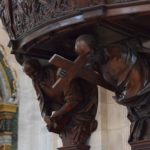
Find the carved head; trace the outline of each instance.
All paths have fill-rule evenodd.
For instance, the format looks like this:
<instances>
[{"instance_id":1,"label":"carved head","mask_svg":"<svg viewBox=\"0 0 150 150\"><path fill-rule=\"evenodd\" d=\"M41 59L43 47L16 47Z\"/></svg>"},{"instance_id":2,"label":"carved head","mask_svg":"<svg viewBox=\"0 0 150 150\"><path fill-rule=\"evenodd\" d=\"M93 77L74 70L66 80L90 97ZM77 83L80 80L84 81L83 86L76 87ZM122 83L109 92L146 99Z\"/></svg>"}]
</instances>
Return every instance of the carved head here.
<instances>
[{"instance_id":1,"label":"carved head","mask_svg":"<svg viewBox=\"0 0 150 150\"><path fill-rule=\"evenodd\" d=\"M105 80L114 85L115 85L119 82L125 78L128 71L131 67L136 61L136 54L126 43L112 44L104 48L100 47L98 42L97 41L93 36L86 34L78 37L75 44L75 51L80 55L84 55L90 53L91 53L90 58L90 62L92 65L90 66L93 66L93 64L98 64L98 67L93 67L97 70L101 72Z\"/></svg>"},{"instance_id":2,"label":"carved head","mask_svg":"<svg viewBox=\"0 0 150 150\"><path fill-rule=\"evenodd\" d=\"M87 34L85 34L80 36L76 39L75 46L75 52L80 55L83 55L93 52L96 47L96 42L95 38L91 35Z\"/></svg>"},{"instance_id":3,"label":"carved head","mask_svg":"<svg viewBox=\"0 0 150 150\"><path fill-rule=\"evenodd\" d=\"M42 68L40 62L38 60L34 59L29 59L25 61L24 60L23 66L23 70L30 78L34 80L38 79L40 73Z\"/></svg>"},{"instance_id":4,"label":"carved head","mask_svg":"<svg viewBox=\"0 0 150 150\"><path fill-rule=\"evenodd\" d=\"M108 82L113 84L117 84L126 78L127 75L130 70L130 69L136 61L136 55L133 50L129 49L127 46L119 44L115 44L117 45L112 45L106 48L102 51L101 52L103 53L101 53L103 57L100 58L103 58L100 63L103 76Z\"/></svg>"}]
</instances>

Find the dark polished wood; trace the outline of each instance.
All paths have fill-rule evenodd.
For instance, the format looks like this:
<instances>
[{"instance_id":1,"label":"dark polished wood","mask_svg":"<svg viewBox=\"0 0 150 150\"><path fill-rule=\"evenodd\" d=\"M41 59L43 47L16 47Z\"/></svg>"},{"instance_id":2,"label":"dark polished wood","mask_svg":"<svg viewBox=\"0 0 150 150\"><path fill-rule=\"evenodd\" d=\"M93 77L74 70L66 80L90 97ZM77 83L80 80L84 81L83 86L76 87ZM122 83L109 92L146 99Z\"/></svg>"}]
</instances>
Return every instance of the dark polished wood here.
<instances>
[{"instance_id":1,"label":"dark polished wood","mask_svg":"<svg viewBox=\"0 0 150 150\"><path fill-rule=\"evenodd\" d=\"M66 147L58 148L58 150L89 150L90 148L90 146L80 145L74 145L76 146L72 146Z\"/></svg>"},{"instance_id":2,"label":"dark polished wood","mask_svg":"<svg viewBox=\"0 0 150 150\"><path fill-rule=\"evenodd\" d=\"M110 86L110 85L105 82L103 82L99 76L101 76L98 73L89 69L82 67L82 65L83 64L79 63L80 69L77 65L76 68L77 69L78 69L75 73L74 71L74 76L76 75L88 81L94 83L92 84L97 84L103 86L105 88L111 90L109 91L114 91L114 88ZM75 69L74 65L76 65L77 61L76 59L76 62L73 62L67 59L63 58L63 57L56 54L49 60L50 65L51 64L54 65L59 68L61 68L67 71L71 69L70 68L73 70ZM62 79L58 79L58 80L53 87L57 88L56 87L56 85L59 86L60 84L64 85L62 84L64 83L60 83L63 78ZM73 77L71 74L71 78ZM69 74L66 75L69 76Z\"/></svg>"},{"instance_id":3,"label":"dark polished wood","mask_svg":"<svg viewBox=\"0 0 150 150\"><path fill-rule=\"evenodd\" d=\"M74 66L73 64L71 67L69 67L67 71L68 71L65 77L61 78L58 79L53 86L52 85L53 90L58 91L62 91L63 87L67 84L73 79L75 78L78 73L78 69L79 70L84 66L87 61L87 56L82 56L78 57L74 62ZM52 64L51 62L53 61L53 58L49 60L49 64L50 63ZM56 64L54 63L53 63L54 66Z\"/></svg>"},{"instance_id":4,"label":"dark polished wood","mask_svg":"<svg viewBox=\"0 0 150 150\"><path fill-rule=\"evenodd\" d=\"M70 49L64 52L58 48L56 43L54 43L55 40L59 41L58 37L64 37L67 32L69 37L74 30L78 35L71 40L73 40L80 35L80 29L84 26L91 28L91 24L95 25L103 22L104 21L100 19L111 20L117 17L122 16L120 17L131 15L137 15L137 19L135 16L135 23L140 25L143 22L147 21L149 17L150 9L150 1L148 0L93 0L83 0L82 2L78 0L67 1L65 0L48 1L42 0L38 1L34 1L26 0L28 1L10 0L1 0L0 5L0 16L4 25L5 25L6 29L9 34L10 38L10 42L12 46L12 51L17 57L21 57L17 54L23 55L34 56L34 57L47 59L48 53L50 57L55 53L59 54L65 57L74 59L76 55L72 52L72 50L70 54ZM139 26L136 31L141 33L145 30L149 30L149 23L144 27ZM139 14L145 15L147 17L141 22L140 20L144 17L140 17ZM133 20L128 21L128 25L132 25ZM120 26L126 27L122 21ZM144 34L149 36L149 32L144 32ZM122 32L126 29L120 28ZM132 26L131 29L135 27L136 26ZM116 19L120 21L120 18ZM62 49L64 47L61 45ZM21 58L16 58L19 60Z\"/></svg>"},{"instance_id":5,"label":"dark polished wood","mask_svg":"<svg viewBox=\"0 0 150 150\"><path fill-rule=\"evenodd\" d=\"M12 46L12 53L16 55L16 59L21 65L28 57L34 57L38 59L42 59L49 60L55 53L62 56L67 59L62 59L54 63L56 66L61 67L67 70L70 70L68 78L72 79L77 73L79 70L79 76L87 80L89 80L106 88L111 89L112 84L108 84L107 80L103 85L104 77L107 78L112 73L109 69L110 64L104 63L108 66L103 68L103 72L99 66L99 74L102 80L99 82L99 77L92 72L90 77L88 70L82 67L84 63L80 62L75 66L75 62L77 55L74 50L75 41L77 37L83 34L91 34L98 37L98 43L101 50L104 47L109 47L109 45L124 42L132 46L132 40L137 40L140 47L138 60L140 57L139 64L134 68L130 67L126 70L129 74L132 72L128 71L132 68L135 75L140 76L141 74L134 72L136 68L140 73L143 68L142 74L145 72L145 78L149 68L148 70L150 56L146 56L150 50L143 48L143 43L150 40L150 0L74 0L56 0L52 1L40 0L0 0L0 16L5 27L9 35L10 39L9 45ZM118 95L118 104L119 103L127 106L130 111L128 116L134 129L131 133L131 141L137 140L137 143L131 143L132 150L150 150L149 141L139 141L142 139L146 139L150 132L148 111L149 99L142 90L148 91L148 87L144 88L145 84L143 84L143 90L140 89L142 94L138 95L135 90L137 88L141 85L136 86L130 90L123 92L118 91L123 87L119 87L116 92ZM74 146L59 148L61 150L89 150L88 146L77 145ZM127 100L123 101L119 99L125 93L131 96L135 96L133 101ZM130 83L140 84L144 79L143 75L138 81L132 82L132 78ZM133 108L131 103L137 101L140 102L137 107L136 103ZM45 89L45 93L50 93L50 91ZM141 71L137 69L141 65ZM112 48L110 51L110 55L113 50ZM115 62L116 67L119 64ZM147 62L143 65L144 60ZM125 74L120 77L124 78ZM144 58L142 62L140 58ZM131 66L135 66L131 62ZM86 73L87 77L83 77ZM146 54L141 53L146 51ZM149 77L149 79L144 81L150 81ZM123 85L125 89L128 88ZM115 70L117 67L112 68ZM113 31L116 34L112 34ZM109 70L110 74L107 74ZM111 60L113 65L114 62ZM41 94L40 89L39 92Z\"/></svg>"},{"instance_id":6,"label":"dark polished wood","mask_svg":"<svg viewBox=\"0 0 150 150\"><path fill-rule=\"evenodd\" d=\"M23 69L26 74L32 79L39 103L42 116L47 125L47 131L59 134L63 144L63 148L60 149L69 150L69 149L76 150L87 150L90 148L86 144L88 139L92 133L92 132L96 130L97 126L97 121L95 120L95 116L97 111L98 97L98 93L97 86L90 83L80 78L76 78L77 71L82 68L82 64L84 66L86 59L85 55L84 57L81 56L76 59L74 66L70 68L67 75L57 84L54 82L57 82L57 69L53 66L42 66L39 61L35 59L31 59L27 60L23 63Z\"/></svg>"},{"instance_id":7,"label":"dark polished wood","mask_svg":"<svg viewBox=\"0 0 150 150\"><path fill-rule=\"evenodd\" d=\"M132 150L150 150L150 140L146 140L144 141L139 141L135 143L131 143L130 145L131 145Z\"/></svg>"}]
</instances>

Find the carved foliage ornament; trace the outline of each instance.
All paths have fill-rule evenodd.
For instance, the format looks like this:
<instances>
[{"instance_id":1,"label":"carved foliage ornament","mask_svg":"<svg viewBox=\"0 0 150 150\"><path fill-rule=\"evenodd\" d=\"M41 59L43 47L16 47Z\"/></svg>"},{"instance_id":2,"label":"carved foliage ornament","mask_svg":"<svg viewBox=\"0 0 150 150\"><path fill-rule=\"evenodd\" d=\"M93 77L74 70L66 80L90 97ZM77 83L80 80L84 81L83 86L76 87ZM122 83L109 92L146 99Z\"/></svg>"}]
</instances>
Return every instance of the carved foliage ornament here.
<instances>
[{"instance_id":1,"label":"carved foliage ornament","mask_svg":"<svg viewBox=\"0 0 150 150\"><path fill-rule=\"evenodd\" d=\"M0 0L0 16L11 38L11 39L15 39L24 33L28 32L40 25L47 22L60 17L65 16L69 14L77 12L82 8L90 7L96 5L98 5L106 3L115 3L128 2L132 0L81 0L31 0ZM131 1L135 1L137 0L133 0Z\"/></svg>"},{"instance_id":2,"label":"carved foliage ornament","mask_svg":"<svg viewBox=\"0 0 150 150\"><path fill-rule=\"evenodd\" d=\"M138 1L136 0L107 0L107 3L118 3L129 2Z\"/></svg>"}]
</instances>

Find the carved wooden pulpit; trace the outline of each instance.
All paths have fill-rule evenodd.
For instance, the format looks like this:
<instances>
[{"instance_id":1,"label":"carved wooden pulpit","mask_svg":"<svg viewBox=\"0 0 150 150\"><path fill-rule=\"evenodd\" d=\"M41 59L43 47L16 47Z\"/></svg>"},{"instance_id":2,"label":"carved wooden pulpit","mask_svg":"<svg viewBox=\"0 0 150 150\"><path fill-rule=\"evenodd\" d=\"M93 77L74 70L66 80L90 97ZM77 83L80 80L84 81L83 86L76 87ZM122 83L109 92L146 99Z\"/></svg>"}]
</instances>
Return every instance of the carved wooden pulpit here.
<instances>
[{"instance_id":1,"label":"carved wooden pulpit","mask_svg":"<svg viewBox=\"0 0 150 150\"><path fill-rule=\"evenodd\" d=\"M17 61L22 65L25 59L30 58L36 58L40 60L43 59L47 61L51 58L50 63L51 63L68 71L66 77L59 79L53 88L58 91L62 89L64 82L72 80L77 74L77 76L93 83L98 84L110 90L114 91L113 87L99 78L103 76L96 71L83 67L87 60L82 60L81 57L77 58L77 55L74 51L74 46L76 38L82 34L91 34L99 40L97 42L101 48L107 47L109 45L119 43L123 41L128 43L128 47L133 47L136 49L143 47L143 43L148 43L150 36L150 0L81 0L83 1L75 0L56 0L52 1L40 0L34 1L28 0L24 1L18 0L0 0L0 17L9 35L10 39L9 46L13 47L11 53L15 55ZM150 138L147 139L134 141L130 143L133 150L139 150L150 149ZM142 48L142 53L146 50L149 54L149 49ZM145 58L147 54L142 54L141 58ZM144 125L145 121L143 116L142 121ZM138 45L134 44L138 41Z\"/></svg>"}]
</instances>

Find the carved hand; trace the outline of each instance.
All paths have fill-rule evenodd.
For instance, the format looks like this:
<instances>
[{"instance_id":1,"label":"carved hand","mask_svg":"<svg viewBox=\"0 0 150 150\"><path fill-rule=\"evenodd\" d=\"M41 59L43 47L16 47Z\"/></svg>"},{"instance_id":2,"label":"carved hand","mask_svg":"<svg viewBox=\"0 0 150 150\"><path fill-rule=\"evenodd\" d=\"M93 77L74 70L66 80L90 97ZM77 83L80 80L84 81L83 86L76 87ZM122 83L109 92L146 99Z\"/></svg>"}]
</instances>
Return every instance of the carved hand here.
<instances>
[{"instance_id":1,"label":"carved hand","mask_svg":"<svg viewBox=\"0 0 150 150\"><path fill-rule=\"evenodd\" d=\"M48 125L50 122L50 116L45 116L44 119L44 120Z\"/></svg>"},{"instance_id":2,"label":"carved hand","mask_svg":"<svg viewBox=\"0 0 150 150\"><path fill-rule=\"evenodd\" d=\"M58 77L62 78L66 76L67 72L65 69L59 68L57 72L57 77Z\"/></svg>"},{"instance_id":3,"label":"carved hand","mask_svg":"<svg viewBox=\"0 0 150 150\"><path fill-rule=\"evenodd\" d=\"M46 116L45 115L44 120L47 124L47 127L50 131L52 128L56 128L57 126L57 124L56 124L54 119L50 118L50 116Z\"/></svg>"}]
</instances>

